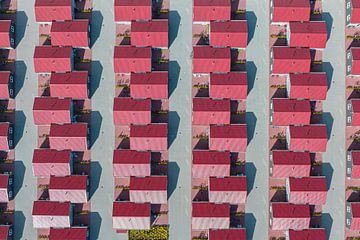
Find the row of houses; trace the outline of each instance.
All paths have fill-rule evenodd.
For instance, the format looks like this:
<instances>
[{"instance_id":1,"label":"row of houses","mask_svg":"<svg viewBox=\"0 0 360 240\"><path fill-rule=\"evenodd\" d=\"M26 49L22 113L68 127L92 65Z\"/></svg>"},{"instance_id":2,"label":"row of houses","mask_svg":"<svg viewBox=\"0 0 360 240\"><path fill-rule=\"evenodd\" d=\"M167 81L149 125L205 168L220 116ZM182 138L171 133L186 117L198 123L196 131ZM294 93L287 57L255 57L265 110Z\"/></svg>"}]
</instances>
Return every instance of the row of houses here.
<instances>
[{"instance_id":1,"label":"row of houses","mask_svg":"<svg viewBox=\"0 0 360 240\"><path fill-rule=\"evenodd\" d=\"M48 239L89 239L89 229L85 221L81 224L75 220L79 206L88 205L90 184L88 172L83 170L81 175L78 168L77 158L90 148L90 125L86 122L78 122L78 109L75 101L84 101L90 97L90 76L88 71L76 71L75 64L77 51L82 50L90 51L91 43L90 30L91 22L87 19L75 19L77 1L71 0L59 2L48 0L36 0L34 5L36 22L39 23L40 38L46 37L49 41L35 48L33 60L35 70L39 78L49 78L45 85L49 90L47 95L34 98L33 109L34 124L38 127L39 135L43 128L48 130L38 137L39 141L44 137L49 140L47 146L34 150L32 160L33 174L38 180L37 188L41 195L33 204L32 215L33 227L37 229L41 237L45 232ZM45 27L50 29L48 33L42 31Z\"/></svg>"},{"instance_id":2,"label":"row of houses","mask_svg":"<svg viewBox=\"0 0 360 240\"><path fill-rule=\"evenodd\" d=\"M115 185L115 200L112 207L112 226L119 233L125 233L132 230L137 230L141 234L146 234L146 230L154 229L158 226L167 226L167 214L154 209L167 209L168 189L167 171L155 171L161 166L167 166L167 159L163 157L167 154L168 144L168 126L167 119L159 122L153 119L154 114L160 111L167 113L166 109L159 109L154 105L155 101L163 105L168 101L168 73L167 68L159 70L153 66L159 61L156 55L156 51L167 52L169 43L168 36L168 19L154 19L155 9L151 0L134 1L114 0L114 7L115 22L130 29L122 34L131 40L127 44L121 43L114 47L114 71L116 75L127 77L126 87L130 90L128 96L116 96L113 103L113 121L115 128L127 129L129 146L124 148L116 145L113 155L113 174ZM154 160L154 154L161 156L161 159ZM128 197L119 197L124 191Z\"/></svg>"}]
</instances>

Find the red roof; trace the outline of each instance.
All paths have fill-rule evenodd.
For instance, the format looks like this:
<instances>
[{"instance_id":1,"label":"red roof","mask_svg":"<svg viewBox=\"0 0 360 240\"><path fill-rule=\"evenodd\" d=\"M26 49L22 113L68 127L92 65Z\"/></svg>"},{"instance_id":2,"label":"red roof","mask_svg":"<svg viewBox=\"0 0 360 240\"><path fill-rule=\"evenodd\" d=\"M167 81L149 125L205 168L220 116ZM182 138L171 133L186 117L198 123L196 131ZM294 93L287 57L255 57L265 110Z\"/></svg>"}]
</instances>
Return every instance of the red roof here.
<instances>
[{"instance_id":1,"label":"red roof","mask_svg":"<svg viewBox=\"0 0 360 240\"><path fill-rule=\"evenodd\" d=\"M320 48L326 48L327 35L326 22L324 21L320 21L318 22L290 22L289 27L290 31L289 46L292 47L299 47Z\"/></svg>"},{"instance_id":2,"label":"red roof","mask_svg":"<svg viewBox=\"0 0 360 240\"><path fill-rule=\"evenodd\" d=\"M289 98L301 98L313 100L325 100L327 95L328 85L326 75L326 73L299 73L295 74L289 73L290 85L290 91Z\"/></svg>"},{"instance_id":3,"label":"red roof","mask_svg":"<svg viewBox=\"0 0 360 240\"><path fill-rule=\"evenodd\" d=\"M73 52L71 47L63 47L43 46L36 46L35 48L34 57L35 73L44 72L67 72L71 71L72 65L71 61Z\"/></svg>"},{"instance_id":4,"label":"red roof","mask_svg":"<svg viewBox=\"0 0 360 240\"><path fill-rule=\"evenodd\" d=\"M114 102L113 111L151 111L151 99L142 99L124 98L114 98Z\"/></svg>"},{"instance_id":5,"label":"red roof","mask_svg":"<svg viewBox=\"0 0 360 240\"><path fill-rule=\"evenodd\" d=\"M351 99L352 111L355 112L360 112L360 99Z\"/></svg>"},{"instance_id":6,"label":"red roof","mask_svg":"<svg viewBox=\"0 0 360 240\"><path fill-rule=\"evenodd\" d=\"M138 46L144 46L159 47L168 48L168 20L151 20L153 21L143 22L137 21L131 23L131 45Z\"/></svg>"},{"instance_id":7,"label":"red roof","mask_svg":"<svg viewBox=\"0 0 360 240\"><path fill-rule=\"evenodd\" d=\"M231 229L210 229L208 239L211 240L246 240L246 229L244 228L233 228Z\"/></svg>"},{"instance_id":8,"label":"red roof","mask_svg":"<svg viewBox=\"0 0 360 240\"><path fill-rule=\"evenodd\" d=\"M122 202L113 202L113 209L112 216L115 217L150 217L150 212L151 210L150 203L142 203Z\"/></svg>"},{"instance_id":9,"label":"red roof","mask_svg":"<svg viewBox=\"0 0 360 240\"><path fill-rule=\"evenodd\" d=\"M3 240L8 240L9 238L9 230L11 226L12 225L0 225L0 239Z\"/></svg>"},{"instance_id":10,"label":"red roof","mask_svg":"<svg viewBox=\"0 0 360 240\"><path fill-rule=\"evenodd\" d=\"M70 110L71 104L71 99L69 98L64 99L51 97L36 97L34 100L33 110L47 110L51 111L60 110Z\"/></svg>"},{"instance_id":11,"label":"red roof","mask_svg":"<svg viewBox=\"0 0 360 240\"><path fill-rule=\"evenodd\" d=\"M231 63L230 48L215 48L207 46L193 46L193 73L200 73L221 72L230 72Z\"/></svg>"},{"instance_id":12,"label":"red roof","mask_svg":"<svg viewBox=\"0 0 360 240\"><path fill-rule=\"evenodd\" d=\"M51 26L51 45L56 46L62 46L83 47L89 47L89 37L88 33L89 29L89 22L87 19L85 20L60 21L53 22Z\"/></svg>"},{"instance_id":13,"label":"red roof","mask_svg":"<svg viewBox=\"0 0 360 240\"><path fill-rule=\"evenodd\" d=\"M36 21L39 22L50 22L54 20L71 20L73 17L73 7L72 5L73 1L71 0L58 1L50 0L36 0L35 3L35 13Z\"/></svg>"},{"instance_id":14,"label":"red roof","mask_svg":"<svg viewBox=\"0 0 360 240\"><path fill-rule=\"evenodd\" d=\"M114 5L114 9L115 21L122 21L143 20L151 20L152 16L152 1L150 0L115 0Z\"/></svg>"},{"instance_id":15,"label":"red roof","mask_svg":"<svg viewBox=\"0 0 360 240\"><path fill-rule=\"evenodd\" d=\"M246 99L248 90L247 72L231 72L223 74L211 73L210 76L210 97L215 98L228 98L236 100Z\"/></svg>"},{"instance_id":16,"label":"red roof","mask_svg":"<svg viewBox=\"0 0 360 240\"><path fill-rule=\"evenodd\" d=\"M50 77L50 83L53 84L87 84L88 78L88 71L74 71L76 72L58 73L52 73Z\"/></svg>"},{"instance_id":17,"label":"red roof","mask_svg":"<svg viewBox=\"0 0 360 240\"><path fill-rule=\"evenodd\" d=\"M70 58L72 52L72 48L70 47L62 47L44 46L36 46L35 49L34 58Z\"/></svg>"},{"instance_id":18,"label":"red roof","mask_svg":"<svg viewBox=\"0 0 360 240\"><path fill-rule=\"evenodd\" d=\"M271 70L273 74L287 74L291 72L310 72L311 59L310 52L310 48L303 48L281 47L273 47L271 51L271 57L273 62L271 64Z\"/></svg>"},{"instance_id":19,"label":"red roof","mask_svg":"<svg viewBox=\"0 0 360 240\"><path fill-rule=\"evenodd\" d=\"M230 204L224 203L220 204L210 203L199 203L193 202L192 205L192 217L200 217L208 218L206 217L215 218L225 218L230 217Z\"/></svg>"},{"instance_id":20,"label":"red roof","mask_svg":"<svg viewBox=\"0 0 360 240\"><path fill-rule=\"evenodd\" d=\"M230 110L230 100L228 99L222 99L222 100L206 98L193 98L193 111L197 111L214 112L229 112Z\"/></svg>"},{"instance_id":21,"label":"red roof","mask_svg":"<svg viewBox=\"0 0 360 240\"><path fill-rule=\"evenodd\" d=\"M289 0L274 0L274 6L277 7L310 7L310 5L309 1L305 0L295 0L297 1Z\"/></svg>"},{"instance_id":22,"label":"red roof","mask_svg":"<svg viewBox=\"0 0 360 240\"><path fill-rule=\"evenodd\" d=\"M9 82L9 80L11 73L10 71L0 71L0 84L8 84Z\"/></svg>"},{"instance_id":23,"label":"red roof","mask_svg":"<svg viewBox=\"0 0 360 240\"><path fill-rule=\"evenodd\" d=\"M315 139L319 139L328 138L326 129L326 125L309 125L305 126L290 126L290 137L293 138L299 138L308 139L310 138Z\"/></svg>"},{"instance_id":24,"label":"red roof","mask_svg":"<svg viewBox=\"0 0 360 240\"><path fill-rule=\"evenodd\" d=\"M130 137L167 137L168 131L168 125L166 124L150 124L146 125L131 125L130 130Z\"/></svg>"},{"instance_id":25,"label":"red roof","mask_svg":"<svg viewBox=\"0 0 360 240\"><path fill-rule=\"evenodd\" d=\"M114 72L151 72L151 47L145 47L123 46L115 46L114 55Z\"/></svg>"},{"instance_id":26,"label":"red roof","mask_svg":"<svg viewBox=\"0 0 360 240\"><path fill-rule=\"evenodd\" d=\"M247 87L247 72L230 72L225 74L211 73L210 76L210 85L246 85Z\"/></svg>"},{"instance_id":27,"label":"red roof","mask_svg":"<svg viewBox=\"0 0 360 240\"><path fill-rule=\"evenodd\" d=\"M274 47L273 46L272 51L273 49L274 59L310 59L310 49L306 48L302 48L284 47Z\"/></svg>"},{"instance_id":28,"label":"red roof","mask_svg":"<svg viewBox=\"0 0 360 240\"><path fill-rule=\"evenodd\" d=\"M140 84L159 85L168 84L168 72L166 71L161 71L155 72L157 71L151 71L153 72L143 73L131 73L130 81L130 85L133 84Z\"/></svg>"},{"instance_id":29,"label":"red roof","mask_svg":"<svg viewBox=\"0 0 360 240\"><path fill-rule=\"evenodd\" d=\"M307 165L311 164L310 152L298 152L286 151L282 151L276 150L278 151L272 151L273 161L274 164L283 165Z\"/></svg>"},{"instance_id":30,"label":"red roof","mask_svg":"<svg viewBox=\"0 0 360 240\"><path fill-rule=\"evenodd\" d=\"M352 59L353 60L360 60L360 46L359 48L357 47L351 47Z\"/></svg>"},{"instance_id":31,"label":"red roof","mask_svg":"<svg viewBox=\"0 0 360 240\"><path fill-rule=\"evenodd\" d=\"M210 187L210 191L247 191L247 184L246 177L244 176L234 176L232 177L223 177L225 178L210 177L209 182Z\"/></svg>"},{"instance_id":32,"label":"red roof","mask_svg":"<svg viewBox=\"0 0 360 240\"><path fill-rule=\"evenodd\" d=\"M142 98L163 99L168 98L168 71L158 71L160 72L137 73L131 73L130 82L130 93L131 97L138 98Z\"/></svg>"},{"instance_id":33,"label":"red roof","mask_svg":"<svg viewBox=\"0 0 360 240\"><path fill-rule=\"evenodd\" d=\"M87 239L88 229L87 227L72 227L70 228L60 228L62 229L54 228L50 228L49 236L49 240L85 240Z\"/></svg>"},{"instance_id":34,"label":"red roof","mask_svg":"<svg viewBox=\"0 0 360 240\"><path fill-rule=\"evenodd\" d=\"M291 83L291 85L293 85L298 86L296 85L303 86L327 86L327 84L326 73L322 72L320 73L290 73L289 75Z\"/></svg>"},{"instance_id":35,"label":"red roof","mask_svg":"<svg viewBox=\"0 0 360 240\"><path fill-rule=\"evenodd\" d=\"M151 176L147 177L131 177L130 180L130 190L137 190L156 191L167 190L167 176Z\"/></svg>"},{"instance_id":36,"label":"red roof","mask_svg":"<svg viewBox=\"0 0 360 240\"><path fill-rule=\"evenodd\" d=\"M10 123L6 122L1 122L0 125L0 136L8 137L6 136L8 136L9 126L10 128Z\"/></svg>"},{"instance_id":37,"label":"red roof","mask_svg":"<svg viewBox=\"0 0 360 240\"><path fill-rule=\"evenodd\" d=\"M308 229L298 230L290 229L289 232L289 240L326 240L326 230L324 229L318 229L313 228L315 229Z\"/></svg>"},{"instance_id":38,"label":"red roof","mask_svg":"<svg viewBox=\"0 0 360 240\"><path fill-rule=\"evenodd\" d=\"M354 165L360 165L360 151L351 151L352 161Z\"/></svg>"},{"instance_id":39,"label":"red roof","mask_svg":"<svg viewBox=\"0 0 360 240\"><path fill-rule=\"evenodd\" d=\"M310 218L310 207L309 205L301 204L281 203L272 203L272 214L274 218Z\"/></svg>"},{"instance_id":40,"label":"red roof","mask_svg":"<svg viewBox=\"0 0 360 240\"><path fill-rule=\"evenodd\" d=\"M326 177L308 177L298 178L290 177L289 179L290 191L299 191L303 192L318 191L322 191L327 192L327 188Z\"/></svg>"},{"instance_id":41,"label":"red roof","mask_svg":"<svg viewBox=\"0 0 360 240\"><path fill-rule=\"evenodd\" d=\"M69 216L70 210L71 205L70 202L61 202L43 201L34 201L33 204L32 216L36 215L63 216Z\"/></svg>"},{"instance_id":42,"label":"red roof","mask_svg":"<svg viewBox=\"0 0 360 240\"><path fill-rule=\"evenodd\" d=\"M279 98L281 99L274 99L272 100L274 112L290 112L288 113L297 112L310 112L311 110L310 101L305 100L285 99Z\"/></svg>"},{"instance_id":43,"label":"red roof","mask_svg":"<svg viewBox=\"0 0 360 240\"><path fill-rule=\"evenodd\" d=\"M297 1L289 0L274 0L273 2L272 17L272 21L275 22L281 22L302 21L309 21L310 19L310 2L306 0L295 0Z\"/></svg>"},{"instance_id":44,"label":"red roof","mask_svg":"<svg viewBox=\"0 0 360 240\"><path fill-rule=\"evenodd\" d=\"M61 124L63 125L55 124L51 124L50 129L50 137L86 137L87 135L87 130L88 124L86 123L74 123L70 124Z\"/></svg>"},{"instance_id":45,"label":"red roof","mask_svg":"<svg viewBox=\"0 0 360 240\"><path fill-rule=\"evenodd\" d=\"M360 218L360 203L356 203L352 202L351 205L352 217L355 218Z\"/></svg>"},{"instance_id":46,"label":"red roof","mask_svg":"<svg viewBox=\"0 0 360 240\"><path fill-rule=\"evenodd\" d=\"M247 138L247 128L245 124L237 124L235 125L211 125L210 128L210 138Z\"/></svg>"},{"instance_id":47,"label":"red roof","mask_svg":"<svg viewBox=\"0 0 360 240\"><path fill-rule=\"evenodd\" d=\"M45 149L35 149L33 155L33 163L69 163L71 158L71 150L65 150Z\"/></svg>"},{"instance_id":48,"label":"red roof","mask_svg":"<svg viewBox=\"0 0 360 240\"><path fill-rule=\"evenodd\" d=\"M193 164L204 164L219 165L230 164L230 152L224 151L219 152L215 151L199 150L195 150L192 152L193 160Z\"/></svg>"},{"instance_id":49,"label":"red roof","mask_svg":"<svg viewBox=\"0 0 360 240\"><path fill-rule=\"evenodd\" d=\"M223 20L230 20L231 16L231 5L230 1L216 0L194 0L193 3L193 21L202 21Z\"/></svg>"},{"instance_id":50,"label":"red roof","mask_svg":"<svg viewBox=\"0 0 360 240\"><path fill-rule=\"evenodd\" d=\"M3 189L7 189L8 187L9 175L7 174L0 174L0 188Z\"/></svg>"},{"instance_id":51,"label":"red roof","mask_svg":"<svg viewBox=\"0 0 360 240\"><path fill-rule=\"evenodd\" d=\"M210 46L218 46L233 47L244 48L247 46L248 36L247 22L243 20L239 21L216 22L211 21L210 25Z\"/></svg>"},{"instance_id":52,"label":"red roof","mask_svg":"<svg viewBox=\"0 0 360 240\"><path fill-rule=\"evenodd\" d=\"M12 32L11 29L11 20L0 20L0 47L8 48L12 46L12 44L10 41L10 33ZM14 31L13 34L15 34Z\"/></svg>"},{"instance_id":53,"label":"red roof","mask_svg":"<svg viewBox=\"0 0 360 240\"><path fill-rule=\"evenodd\" d=\"M116 164L150 164L151 160L151 152L149 151L145 151L125 150L114 150L113 155L113 163Z\"/></svg>"},{"instance_id":54,"label":"red roof","mask_svg":"<svg viewBox=\"0 0 360 240\"><path fill-rule=\"evenodd\" d=\"M59 177L51 176L50 178L49 189L69 190L86 190L87 184L87 176L85 175L75 175L71 176Z\"/></svg>"}]
</instances>

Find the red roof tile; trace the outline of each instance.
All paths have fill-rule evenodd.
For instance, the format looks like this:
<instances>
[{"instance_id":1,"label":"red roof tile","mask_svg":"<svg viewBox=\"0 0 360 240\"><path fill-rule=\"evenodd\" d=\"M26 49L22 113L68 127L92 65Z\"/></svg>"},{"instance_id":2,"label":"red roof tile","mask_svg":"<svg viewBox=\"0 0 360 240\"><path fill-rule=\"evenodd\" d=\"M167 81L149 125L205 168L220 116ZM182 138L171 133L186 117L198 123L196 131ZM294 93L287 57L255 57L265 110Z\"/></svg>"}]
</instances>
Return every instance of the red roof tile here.
<instances>
[{"instance_id":1,"label":"red roof tile","mask_svg":"<svg viewBox=\"0 0 360 240\"><path fill-rule=\"evenodd\" d=\"M70 32L86 32L88 31L89 21L86 19L80 19L82 20L63 21L56 21L52 22L51 28L51 32L65 32L63 33Z\"/></svg>"},{"instance_id":2,"label":"red roof tile","mask_svg":"<svg viewBox=\"0 0 360 240\"><path fill-rule=\"evenodd\" d=\"M210 79L211 85L247 85L247 72L232 72L224 74L212 73L210 75Z\"/></svg>"},{"instance_id":3,"label":"red roof tile","mask_svg":"<svg viewBox=\"0 0 360 240\"><path fill-rule=\"evenodd\" d=\"M9 175L7 174L0 174L0 188L3 189L7 189L8 187Z\"/></svg>"},{"instance_id":4,"label":"red roof tile","mask_svg":"<svg viewBox=\"0 0 360 240\"><path fill-rule=\"evenodd\" d=\"M77 72L59 73L52 73L50 79L50 83L57 84L87 84L88 78L88 72L86 71L75 71Z\"/></svg>"},{"instance_id":5,"label":"red roof tile","mask_svg":"<svg viewBox=\"0 0 360 240\"><path fill-rule=\"evenodd\" d=\"M210 138L247 138L247 128L245 124L238 124L234 125L222 125L224 126L218 125L211 125L210 128Z\"/></svg>"},{"instance_id":6,"label":"red roof tile","mask_svg":"<svg viewBox=\"0 0 360 240\"><path fill-rule=\"evenodd\" d=\"M65 150L45 149L35 149L33 155L33 163L69 163L71 158L71 150Z\"/></svg>"},{"instance_id":7,"label":"red roof tile","mask_svg":"<svg viewBox=\"0 0 360 240\"><path fill-rule=\"evenodd\" d=\"M224 204L206 203L197 203L193 202L192 205L192 217L206 217L215 218L230 217L230 204L222 203Z\"/></svg>"},{"instance_id":8,"label":"red roof tile","mask_svg":"<svg viewBox=\"0 0 360 240\"><path fill-rule=\"evenodd\" d=\"M150 203L142 203L122 202L114 202L113 205L113 209L112 216L115 217L150 217L150 213L151 209L150 207Z\"/></svg>"},{"instance_id":9,"label":"red roof tile","mask_svg":"<svg viewBox=\"0 0 360 240\"><path fill-rule=\"evenodd\" d=\"M302 48L284 47L272 47L274 59L310 59L310 49L308 48Z\"/></svg>"},{"instance_id":10,"label":"red roof tile","mask_svg":"<svg viewBox=\"0 0 360 240\"><path fill-rule=\"evenodd\" d=\"M51 124L50 129L50 137L86 137L87 135L87 130L88 124L86 123L75 123L71 124L61 124L63 125L55 124Z\"/></svg>"},{"instance_id":11,"label":"red roof tile","mask_svg":"<svg viewBox=\"0 0 360 240\"><path fill-rule=\"evenodd\" d=\"M151 124L147 125L131 125L130 128L130 137L167 137L168 131L168 125L166 124Z\"/></svg>"},{"instance_id":12,"label":"red roof tile","mask_svg":"<svg viewBox=\"0 0 360 240\"><path fill-rule=\"evenodd\" d=\"M114 98L114 103L113 110L116 111L151 111L151 99L143 99L123 98Z\"/></svg>"},{"instance_id":13,"label":"red roof tile","mask_svg":"<svg viewBox=\"0 0 360 240\"><path fill-rule=\"evenodd\" d=\"M36 97L34 100L33 110L70 110L71 106L71 99L69 98L65 99L50 97Z\"/></svg>"},{"instance_id":14,"label":"red roof tile","mask_svg":"<svg viewBox=\"0 0 360 240\"><path fill-rule=\"evenodd\" d=\"M310 112L311 110L310 101L304 100L284 99L274 99L272 100L273 106L273 108L275 112Z\"/></svg>"},{"instance_id":15,"label":"red roof tile","mask_svg":"<svg viewBox=\"0 0 360 240\"><path fill-rule=\"evenodd\" d=\"M4 136L6 137L8 136L9 126L10 128L10 123L6 122L1 122L0 125L0 136Z\"/></svg>"},{"instance_id":16,"label":"red roof tile","mask_svg":"<svg viewBox=\"0 0 360 240\"><path fill-rule=\"evenodd\" d=\"M278 218L310 218L310 207L309 205L301 204L279 203L272 203L272 209L273 217Z\"/></svg>"},{"instance_id":17,"label":"red roof tile","mask_svg":"<svg viewBox=\"0 0 360 240\"><path fill-rule=\"evenodd\" d=\"M130 190L137 190L156 191L167 190L167 176L151 176L147 177L131 177L130 180Z\"/></svg>"},{"instance_id":18,"label":"red roof tile","mask_svg":"<svg viewBox=\"0 0 360 240\"><path fill-rule=\"evenodd\" d=\"M222 178L210 177L209 181L210 185L210 191L247 191L247 184L246 177L244 176L235 176L233 177L226 177Z\"/></svg>"},{"instance_id":19,"label":"red roof tile","mask_svg":"<svg viewBox=\"0 0 360 240\"><path fill-rule=\"evenodd\" d=\"M151 160L151 152L149 151L145 151L125 150L114 150L113 155L113 163L116 164L150 164Z\"/></svg>"},{"instance_id":20,"label":"red roof tile","mask_svg":"<svg viewBox=\"0 0 360 240\"><path fill-rule=\"evenodd\" d=\"M70 202L62 202L42 201L34 201L33 206L32 215L39 215L58 216L69 216L70 210L70 206L71 206Z\"/></svg>"},{"instance_id":21,"label":"red roof tile","mask_svg":"<svg viewBox=\"0 0 360 240\"><path fill-rule=\"evenodd\" d=\"M327 188L326 177L309 177L297 178L291 177L290 179L289 177L290 190L293 191L306 191L304 192L311 191L322 191L327 192Z\"/></svg>"},{"instance_id":22,"label":"red roof tile","mask_svg":"<svg viewBox=\"0 0 360 240\"><path fill-rule=\"evenodd\" d=\"M289 0L274 0L274 2L273 2L275 7L310 7L310 5L309 1L305 0L295 0L297 1Z\"/></svg>"},{"instance_id":23,"label":"red roof tile","mask_svg":"<svg viewBox=\"0 0 360 240\"><path fill-rule=\"evenodd\" d=\"M308 229L298 230L290 229L289 232L289 240L326 240L326 233L325 229Z\"/></svg>"},{"instance_id":24,"label":"red roof tile","mask_svg":"<svg viewBox=\"0 0 360 240\"><path fill-rule=\"evenodd\" d=\"M230 110L230 101L229 99L217 100L219 99L201 98L193 98L193 111L197 111L214 112L225 112L223 111L229 112Z\"/></svg>"},{"instance_id":25,"label":"red roof tile","mask_svg":"<svg viewBox=\"0 0 360 240\"><path fill-rule=\"evenodd\" d=\"M225 152L227 151L221 152L204 150L195 150L192 152L193 164L206 164L217 165L230 164L230 152Z\"/></svg>"},{"instance_id":26,"label":"red roof tile","mask_svg":"<svg viewBox=\"0 0 360 240\"><path fill-rule=\"evenodd\" d=\"M311 164L310 152L301 152L281 151L272 151L273 161L274 164L278 164L295 165L307 165Z\"/></svg>"},{"instance_id":27,"label":"red roof tile","mask_svg":"<svg viewBox=\"0 0 360 240\"><path fill-rule=\"evenodd\" d=\"M86 190L87 184L87 176L83 175L74 176L76 175L72 176L59 177L51 176L50 178L49 189L69 190Z\"/></svg>"},{"instance_id":28,"label":"red roof tile","mask_svg":"<svg viewBox=\"0 0 360 240\"><path fill-rule=\"evenodd\" d=\"M293 138L305 138L303 139L314 138L312 139L319 138L319 139L326 138L326 140L328 136L327 135L326 126L324 125L309 125L305 126L290 126L290 137Z\"/></svg>"},{"instance_id":29,"label":"red roof tile","mask_svg":"<svg viewBox=\"0 0 360 240\"><path fill-rule=\"evenodd\" d=\"M59 229L55 228L51 228L49 234L49 240L86 240L87 238L88 227L72 227L70 228L63 228Z\"/></svg>"}]
</instances>

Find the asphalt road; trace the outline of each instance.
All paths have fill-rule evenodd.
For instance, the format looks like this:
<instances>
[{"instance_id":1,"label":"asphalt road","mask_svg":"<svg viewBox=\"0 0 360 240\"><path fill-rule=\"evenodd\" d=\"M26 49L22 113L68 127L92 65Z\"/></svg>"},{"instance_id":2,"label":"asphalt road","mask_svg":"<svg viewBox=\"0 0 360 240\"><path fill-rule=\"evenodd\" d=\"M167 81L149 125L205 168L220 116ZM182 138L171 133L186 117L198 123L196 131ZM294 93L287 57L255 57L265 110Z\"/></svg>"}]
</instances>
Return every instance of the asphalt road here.
<instances>
[{"instance_id":1,"label":"asphalt road","mask_svg":"<svg viewBox=\"0 0 360 240\"><path fill-rule=\"evenodd\" d=\"M169 126L169 182L169 234L171 240L186 239L190 239L191 231L191 132L191 115L192 103L191 92L192 62L191 58L192 48L192 0L183 0L179 1L170 1L170 27L169 31L170 41L169 92L171 94L169 99L170 103Z\"/></svg>"},{"instance_id":2,"label":"asphalt road","mask_svg":"<svg viewBox=\"0 0 360 240\"><path fill-rule=\"evenodd\" d=\"M115 94L115 76L113 68L113 54L115 43L115 25L114 18L113 1L93 1L92 36L92 42L95 42L92 47L92 63L91 92L93 92L92 100L91 141L93 145L91 149L91 189L94 193L90 200L91 202L91 239L127 239L127 234L117 234L112 227L112 206L114 199L114 180L112 172L112 156L114 148L114 142L115 136L112 111L113 101Z\"/></svg>"},{"instance_id":3,"label":"asphalt road","mask_svg":"<svg viewBox=\"0 0 360 240\"><path fill-rule=\"evenodd\" d=\"M344 147L345 141L345 17L344 2L340 0L323 1L323 18L327 23L328 32L331 30L327 45L323 52L323 70L327 72L328 81L330 84L326 100L323 104L324 111L323 120L327 125L328 133L330 137L327 147L327 151L323 155L323 171L328 183L329 187L327 199L327 203L323 207L322 224L327 230L328 239L344 239L345 217L345 151Z\"/></svg>"},{"instance_id":4,"label":"asphalt road","mask_svg":"<svg viewBox=\"0 0 360 240\"><path fill-rule=\"evenodd\" d=\"M247 229L247 239L267 239L268 235L268 213L269 209L268 198L268 158L269 154L268 147L269 132L268 134L269 104L268 97L269 89L268 84L269 80L269 44L268 40L269 36L269 0L248 0L246 8L249 34L250 41L246 49L247 67L249 87L250 91L247 98L247 115L246 119L248 128L248 136L249 142L246 154L246 173L248 184L248 191L250 190L247 200L245 210L245 225Z\"/></svg>"}]
</instances>

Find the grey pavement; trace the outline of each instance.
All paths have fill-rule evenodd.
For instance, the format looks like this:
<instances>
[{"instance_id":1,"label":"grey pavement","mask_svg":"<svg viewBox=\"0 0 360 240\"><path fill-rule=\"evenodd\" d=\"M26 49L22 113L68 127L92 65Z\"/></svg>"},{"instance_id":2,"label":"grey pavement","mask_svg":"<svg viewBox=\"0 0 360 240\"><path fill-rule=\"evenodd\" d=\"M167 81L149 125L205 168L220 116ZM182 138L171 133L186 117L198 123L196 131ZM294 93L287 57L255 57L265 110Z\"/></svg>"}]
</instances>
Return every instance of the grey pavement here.
<instances>
[{"instance_id":1,"label":"grey pavement","mask_svg":"<svg viewBox=\"0 0 360 240\"><path fill-rule=\"evenodd\" d=\"M248 196L245 208L245 226L247 229L247 239L253 239L255 240L268 238L268 213L269 209L268 198L268 155L269 157L268 144L269 104L268 97L269 89L268 85L269 79L269 15L269 0L248 0L246 3L247 18L250 38L251 38L246 50L247 66L249 86L250 91L247 98L247 114L246 119L248 127L248 134L249 142L246 154L246 175L250 192Z\"/></svg>"},{"instance_id":2,"label":"grey pavement","mask_svg":"<svg viewBox=\"0 0 360 240\"><path fill-rule=\"evenodd\" d=\"M169 125L169 173L169 235L171 240L186 239L190 239L191 231L191 132L191 118L192 100L191 96L192 66L191 54L192 52L192 0L173 1L170 2L170 43L175 38L170 47L169 87L170 98L169 99L170 104Z\"/></svg>"},{"instance_id":3,"label":"grey pavement","mask_svg":"<svg viewBox=\"0 0 360 240\"><path fill-rule=\"evenodd\" d=\"M113 1L93 1L92 42L96 40L92 47L92 61L91 92L94 93L91 99L92 103L91 138L92 145L91 150L91 162L90 187L93 194L90 199L91 203L91 224L90 233L91 239L127 239L127 234L118 235L112 227L112 206L114 199L114 181L112 173L112 156L114 148L114 142L115 136L112 111L113 101L115 94L115 76L113 68L113 55L115 43L115 27L113 5Z\"/></svg>"},{"instance_id":4,"label":"grey pavement","mask_svg":"<svg viewBox=\"0 0 360 240\"><path fill-rule=\"evenodd\" d=\"M19 91L16 97L16 114L15 137L17 143L15 151L16 156L15 171L15 188L21 188L15 197L15 239L36 239L36 231L32 225L32 204L36 197L36 179L32 173L32 159L33 151L36 147L37 141L37 130L33 121L32 111L33 99L37 94L37 75L34 71L33 60L34 47L38 44L38 25L35 20L34 9L34 0L18 1L18 8L16 33L17 37L23 35L24 37L19 43L17 47L17 53L16 74L15 78L16 86L16 92ZM18 42L20 38L15 41Z\"/></svg>"},{"instance_id":5,"label":"grey pavement","mask_svg":"<svg viewBox=\"0 0 360 240\"><path fill-rule=\"evenodd\" d=\"M327 72L328 81L330 84L326 100L323 104L324 111L323 120L327 125L328 133L330 137L327 147L327 151L323 155L323 170L324 174L327 178L329 188L326 205L323 206L323 212L322 219L323 225L327 230L328 239L344 239L345 215L345 118L345 38L345 19L344 2L339 0L333 1L323 1L323 18L327 23L328 31L331 30L326 48L323 52L323 70Z\"/></svg>"}]
</instances>

